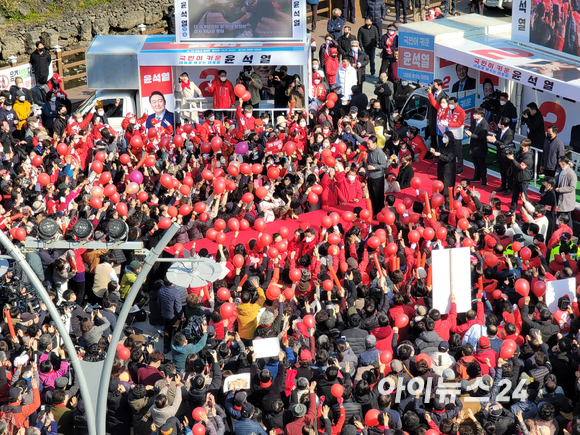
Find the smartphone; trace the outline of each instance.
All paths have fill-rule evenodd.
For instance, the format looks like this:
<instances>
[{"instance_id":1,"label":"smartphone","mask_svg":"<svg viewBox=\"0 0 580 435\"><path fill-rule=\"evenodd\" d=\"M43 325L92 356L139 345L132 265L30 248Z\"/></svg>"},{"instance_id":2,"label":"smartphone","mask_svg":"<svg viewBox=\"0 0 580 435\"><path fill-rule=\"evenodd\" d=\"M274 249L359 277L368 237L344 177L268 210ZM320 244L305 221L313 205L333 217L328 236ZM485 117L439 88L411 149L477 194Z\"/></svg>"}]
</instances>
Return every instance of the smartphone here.
<instances>
[{"instance_id":1,"label":"smartphone","mask_svg":"<svg viewBox=\"0 0 580 435\"><path fill-rule=\"evenodd\" d=\"M346 337L344 336L339 337L342 339L340 340L344 340L346 343Z\"/></svg>"},{"instance_id":2,"label":"smartphone","mask_svg":"<svg viewBox=\"0 0 580 435\"><path fill-rule=\"evenodd\" d=\"M562 310L567 310L569 308L570 304L571 303L567 300L563 300L562 303Z\"/></svg>"}]
</instances>

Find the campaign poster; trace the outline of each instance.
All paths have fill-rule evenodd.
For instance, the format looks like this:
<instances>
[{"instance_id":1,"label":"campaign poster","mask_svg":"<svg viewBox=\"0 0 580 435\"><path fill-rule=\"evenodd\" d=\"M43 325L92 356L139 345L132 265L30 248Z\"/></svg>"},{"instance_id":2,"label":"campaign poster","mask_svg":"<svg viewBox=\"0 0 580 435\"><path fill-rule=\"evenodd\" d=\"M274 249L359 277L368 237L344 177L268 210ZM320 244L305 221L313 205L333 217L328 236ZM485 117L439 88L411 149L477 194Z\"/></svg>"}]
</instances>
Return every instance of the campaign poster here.
<instances>
[{"instance_id":1,"label":"campaign poster","mask_svg":"<svg viewBox=\"0 0 580 435\"><path fill-rule=\"evenodd\" d=\"M13 85L15 85L16 78L22 78L25 88L30 89L37 85L32 71L31 65L29 63L12 67L0 69L0 91L8 90ZM49 77L53 76L52 63L49 68Z\"/></svg>"},{"instance_id":2,"label":"campaign poster","mask_svg":"<svg viewBox=\"0 0 580 435\"><path fill-rule=\"evenodd\" d=\"M171 126L175 127L175 117L174 113L175 103L173 89L173 75L171 66L140 66L141 104L141 108L143 112L148 114L146 124L146 128L151 128L153 119L157 119L163 121L167 121ZM143 114L135 114L139 117Z\"/></svg>"},{"instance_id":3,"label":"campaign poster","mask_svg":"<svg viewBox=\"0 0 580 435\"><path fill-rule=\"evenodd\" d=\"M303 40L306 36L306 9L304 0L175 0L176 18L176 32L178 41L209 39L298 39Z\"/></svg>"},{"instance_id":4,"label":"campaign poster","mask_svg":"<svg viewBox=\"0 0 580 435\"><path fill-rule=\"evenodd\" d=\"M429 85L433 82L434 76L433 72L435 60L434 47L435 36L431 35L427 35L412 33L401 31L398 38L399 44L399 63L398 74L399 78L424 85Z\"/></svg>"}]
</instances>

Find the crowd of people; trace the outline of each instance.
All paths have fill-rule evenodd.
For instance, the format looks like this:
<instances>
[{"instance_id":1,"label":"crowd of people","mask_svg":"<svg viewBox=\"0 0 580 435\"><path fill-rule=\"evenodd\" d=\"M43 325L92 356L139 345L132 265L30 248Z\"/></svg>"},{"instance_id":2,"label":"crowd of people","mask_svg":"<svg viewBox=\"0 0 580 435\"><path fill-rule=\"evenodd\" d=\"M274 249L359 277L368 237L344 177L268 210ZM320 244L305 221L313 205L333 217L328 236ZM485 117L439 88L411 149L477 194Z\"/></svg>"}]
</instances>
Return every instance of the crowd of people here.
<instances>
[{"instance_id":1,"label":"crowd of people","mask_svg":"<svg viewBox=\"0 0 580 435\"><path fill-rule=\"evenodd\" d=\"M111 241L123 235L151 250L174 222L181 226L163 256L213 258L221 267L221 276L210 285L187 289L172 283L166 272L170 263L156 263L140 290L133 287L145 259L136 252L118 249L29 249L24 256L58 308L81 359L88 363L115 357L108 390L107 434L181 434L394 435L513 435L580 434L578 331L580 314L575 297L562 296L550 310L546 282L576 278L579 248L572 240L570 193L575 192L576 177L554 126L540 144L552 151L540 164L544 175L541 196L535 203L528 194L530 145L536 146L538 108L531 102L520 123L530 125L530 137L514 148L512 117L502 117L495 133L487 126L484 109L477 108L470 128L464 128L465 115L454 97L446 97L439 79L429 88L430 150L418 130L394 112L409 84L396 78L396 28L390 24L380 41L384 54L374 98L370 99L360 91L365 69L350 73L351 64L363 68L365 50L376 49L378 33L371 17L354 39L346 27L330 37L313 63L312 90L307 110L298 104L272 119L267 112L255 117L255 105L227 94L227 105L238 105L237 119L220 121L216 110L205 110L203 123L187 120L169 129L157 122L145 129L146 115L128 114L119 133L109 127L105 110L99 102L85 115L71 110L56 78L43 106L28 101L35 93L19 87L0 96L2 228L20 249L26 238ZM6 299L0 346L0 434L82 435L89 432L77 375L45 305L19 302L35 292L22 268L13 265L1 278L3 288L18 289ZM462 247L470 249L471 308L459 313L452 291L449 313L433 308L432 251ZM490 143L498 148L502 175L500 191L513 195L508 209L493 192L487 203L474 184L488 184L485 158ZM121 309L130 292L139 292L118 349L108 348ZM463 177L462 138L466 132L476 171L472 179ZM134 325L135 320L163 329L163 338L150 337ZM336 87L328 66L340 52L343 64L334 74L342 85ZM275 343L275 354L268 353L260 339ZM422 162L428 158L438 165L436 174ZM247 67L245 84L257 80ZM185 88L189 78L179 77Z\"/></svg>"}]
</instances>

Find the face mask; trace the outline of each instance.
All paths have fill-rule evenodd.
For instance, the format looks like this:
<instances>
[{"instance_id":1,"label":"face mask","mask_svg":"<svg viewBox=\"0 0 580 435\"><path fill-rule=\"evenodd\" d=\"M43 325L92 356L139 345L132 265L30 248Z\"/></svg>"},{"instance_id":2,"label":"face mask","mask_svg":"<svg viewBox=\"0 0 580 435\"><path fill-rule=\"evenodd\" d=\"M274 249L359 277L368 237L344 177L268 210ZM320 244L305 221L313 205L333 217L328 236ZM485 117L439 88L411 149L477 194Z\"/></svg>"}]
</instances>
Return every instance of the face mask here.
<instances>
[{"instance_id":1,"label":"face mask","mask_svg":"<svg viewBox=\"0 0 580 435\"><path fill-rule=\"evenodd\" d=\"M225 82L227 78L228 77L220 77L220 81Z\"/></svg>"},{"instance_id":2,"label":"face mask","mask_svg":"<svg viewBox=\"0 0 580 435\"><path fill-rule=\"evenodd\" d=\"M443 136L442 141L443 143L447 143L449 142L449 138L447 136Z\"/></svg>"},{"instance_id":3,"label":"face mask","mask_svg":"<svg viewBox=\"0 0 580 435\"><path fill-rule=\"evenodd\" d=\"M328 44L330 44L332 40L326 40L326 44L330 45Z\"/></svg>"},{"instance_id":4,"label":"face mask","mask_svg":"<svg viewBox=\"0 0 580 435\"><path fill-rule=\"evenodd\" d=\"M306 242L308 243L312 241L313 239L313 237L306 236L305 239Z\"/></svg>"},{"instance_id":5,"label":"face mask","mask_svg":"<svg viewBox=\"0 0 580 435\"><path fill-rule=\"evenodd\" d=\"M344 62L343 61L342 66L343 68L347 68L348 67L348 63Z\"/></svg>"},{"instance_id":6,"label":"face mask","mask_svg":"<svg viewBox=\"0 0 580 435\"><path fill-rule=\"evenodd\" d=\"M252 116L252 114L251 113L247 113L245 114L246 118L251 118Z\"/></svg>"},{"instance_id":7,"label":"face mask","mask_svg":"<svg viewBox=\"0 0 580 435\"><path fill-rule=\"evenodd\" d=\"M406 135L408 137L410 137L410 132L407 132Z\"/></svg>"},{"instance_id":8,"label":"face mask","mask_svg":"<svg viewBox=\"0 0 580 435\"><path fill-rule=\"evenodd\" d=\"M440 104L441 108L442 108L444 109L448 107L447 103L442 103Z\"/></svg>"},{"instance_id":9,"label":"face mask","mask_svg":"<svg viewBox=\"0 0 580 435\"><path fill-rule=\"evenodd\" d=\"M23 102L24 100L25 102L25 98L26 97L23 96L19 97L19 101Z\"/></svg>"},{"instance_id":10,"label":"face mask","mask_svg":"<svg viewBox=\"0 0 580 435\"><path fill-rule=\"evenodd\" d=\"M323 143L323 147L326 148L330 147L330 143Z\"/></svg>"},{"instance_id":11,"label":"face mask","mask_svg":"<svg viewBox=\"0 0 580 435\"><path fill-rule=\"evenodd\" d=\"M364 172L359 172L359 176L361 177L365 177L366 175L366 173Z\"/></svg>"},{"instance_id":12,"label":"face mask","mask_svg":"<svg viewBox=\"0 0 580 435\"><path fill-rule=\"evenodd\" d=\"M384 83L388 80L384 77L382 77L378 80L382 83Z\"/></svg>"},{"instance_id":13,"label":"face mask","mask_svg":"<svg viewBox=\"0 0 580 435\"><path fill-rule=\"evenodd\" d=\"M313 70L316 71L319 69L319 66L320 65L316 64L312 66Z\"/></svg>"},{"instance_id":14,"label":"face mask","mask_svg":"<svg viewBox=\"0 0 580 435\"><path fill-rule=\"evenodd\" d=\"M400 142L398 141L397 141L393 142L394 147L395 146L398 146Z\"/></svg>"},{"instance_id":15,"label":"face mask","mask_svg":"<svg viewBox=\"0 0 580 435\"><path fill-rule=\"evenodd\" d=\"M136 122L136 120L135 119L131 119L130 122L130 124L135 124Z\"/></svg>"},{"instance_id":16,"label":"face mask","mask_svg":"<svg viewBox=\"0 0 580 435\"><path fill-rule=\"evenodd\" d=\"M314 80L314 82L315 84L319 84L321 82L319 81L321 80L318 79Z\"/></svg>"},{"instance_id":17,"label":"face mask","mask_svg":"<svg viewBox=\"0 0 580 435\"><path fill-rule=\"evenodd\" d=\"M37 129L39 127L38 123L34 124L31 126L35 129Z\"/></svg>"},{"instance_id":18,"label":"face mask","mask_svg":"<svg viewBox=\"0 0 580 435\"><path fill-rule=\"evenodd\" d=\"M323 134L328 134L329 133L329 129L323 129Z\"/></svg>"},{"instance_id":19,"label":"face mask","mask_svg":"<svg viewBox=\"0 0 580 435\"><path fill-rule=\"evenodd\" d=\"M408 84L408 82L407 81L403 81L401 82L402 86L407 86Z\"/></svg>"},{"instance_id":20,"label":"face mask","mask_svg":"<svg viewBox=\"0 0 580 435\"><path fill-rule=\"evenodd\" d=\"M213 122L215 120L215 116L211 116L208 118L210 122Z\"/></svg>"},{"instance_id":21,"label":"face mask","mask_svg":"<svg viewBox=\"0 0 580 435\"><path fill-rule=\"evenodd\" d=\"M356 177L357 176L351 175L349 175L348 178L351 182L355 181Z\"/></svg>"},{"instance_id":22,"label":"face mask","mask_svg":"<svg viewBox=\"0 0 580 435\"><path fill-rule=\"evenodd\" d=\"M76 144L80 142L80 139L74 139L74 143Z\"/></svg>"},{"instance_id":23,"label":"face mask","mask_svg":"<svg viewBox=\"0 0 580 435\"><path fill-rule=\"evenodd\" d=\"M35 112L35 116L36 115L38 116L42 114L42 110L36 110Z\"/></svg>"},{"instance_id":24,"label":"face mask","mask_svg":"<svg viewBox=\"0 0 580 435\"><path fill-rule=\"evenodd\" d=\"M388 33L390 35L392 35L396 32L393 30L389 30Z\"/></svg>"},{"instance_id":25,"label":"face mask","mask_svg":"<svg viewBox=\"0 0 580 435\"><path fill-rule=\"evenodd\" d=\"M506 101L500 101L500 105L503 106L506 104Z\"/></svg>"},{"instance_id":26,"label":"face mask","mask_svg":"<svg viewBox=\"0 0 580 435\"><path fill-rule=\"evenodd\" d=\"M81 122L82 124L83 119L82 118L78 118L77 117L76 122L80 124Z\"/></svg>"},{"instance_id":27,"label":"face mask","mask_svg":"<svg viewBox=\"0 0 580 435\"><path fill-rule=\"evenodd\" d=\"M97 112L99 116L104 116L104 111L99 111Z\"/></svg>"},{"instance_id":28,"label":"face mask","mask_svg":"<svg viewBox=\"0 0 580 435\"><path fill-rule=\"evenodd\" d=\"M352 47L352 51L356 53L357 51L358 53L359 48L357 47Z\"/></svg>"},{"instance_id":29,"label":"face mask","mask_svg":"<svg viewBox=\"0 0 580 435\"><path fill-rule=\"evenodd\" d=\"M20 90L21 89L24 87L24 84L22 83L18 83L17 86Z\"/></svg>"},{"instance_id":30,"label":"face mask","mask_svg":"<svg viewBox=\"0 0 580 435\"><path fill-rule=\"evenodd\" d=\"M306 122L302 121L299 123L300 127L304 128L305 126L306 128Z\"/></svg>"},{"instance_id":31,"label":"face mask","mask_svg":"<svg viewBox=\"0 0 580 435\"><path fill-rule=\"evenodd\" d=\"M454 110L456 107L456 105L454 104L449 104L449 108L452 110Z\"/></svg>"},{"instance_id":32,"label":"face mask","mask_svg":"<svg viewBox=\"0 0 580 435\"><path fill-rule=\"evenodd\" d=\"M50 101L53 102L57 101L56 100L56 97L51 97Z\"/></svg>"},{"instance_id":33,"label":"face mask","mask_svg":"<svg viewBox=\"0 0 580 435\"><path fill-rule=\"evenodd\" d=\"M479 116L475 116L474 114L473 118L475 121L479 121L480 119L480 117Z\"/></svg>"}]
</instances>

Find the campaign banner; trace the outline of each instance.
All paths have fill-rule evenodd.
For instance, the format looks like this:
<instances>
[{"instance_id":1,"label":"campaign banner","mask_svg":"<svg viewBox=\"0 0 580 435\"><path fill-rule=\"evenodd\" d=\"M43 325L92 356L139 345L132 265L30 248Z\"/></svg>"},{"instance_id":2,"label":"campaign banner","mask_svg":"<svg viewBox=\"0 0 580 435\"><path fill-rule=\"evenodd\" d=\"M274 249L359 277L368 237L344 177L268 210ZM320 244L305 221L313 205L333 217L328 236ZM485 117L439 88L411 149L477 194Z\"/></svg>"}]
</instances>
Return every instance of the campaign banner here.
<instances>
[{"instance_id":1,"label":"campaign banner","mask_svg":"<svg viewBox=\"0 0 580 435\"><path fill-rule=\"evenodd\" d=\"M513 81L543 91L580 101L580 64L568 62L543 53L534 52L512 43L504 38L483 37L471 39L460 39L452 41L445 41L437 44L436 53L437 57L459 59L460 63L471 71L475 70L507 80Z\"/></svg>"},{"instance_id":2,"label":"campaign banner","mask_svg":"<svg viewBox=\"0 0 580 435\"><path fill-rule=\"evenodd\" d=\"M451 304L450 297L452 292L456 298L457 313L468 312L471 308L471 300L470 253L469 248L454 248L452 249L441 249L432 251L433 287L432 291L433 295L433 307L439 310L442 314L446 314L450 312Z\"/></svg>"},{"instance_id":3,"label":"campaign banner","mask_svg":"<svg viewBox=\"0 0 580 435\"><path fill-rule=\"evenodd\" d=\"M153 119L160 119L168 122L171 126L175 126L174 111L175 104L173 90L173 75L171 66L140 66L141 107L144 113L149 115L146 122L146 127L151 128ZM134 114L139 118L142 114Z\"/></svg>"},{"instance_id":4,"label":"campaign banner","mask_svg":"<svg viewBox=\"0 0 580 435\"><path fill-rule=\"evenodd\" d=\"M400 78L413 82L425 85L431 84L434 78L435 55L434 52L434 35L428 35L418 34L401 31L398 38L399 44L399 65L398 74Z\"/></svg>"},{"instance_id":5,"label":"campaign banner","mask_svg":"<svg viewBox=\"0 0 580 435\"><path fill-rule=\"evenodd\" d=\"M28 63L22 65L6 68L0 70L0 90L4 91L9 89L13 85L15 85L15 80L18 76L23 79L24 85L25 88L30 89L36 85L35 79L33 75L31 65ZM50 78L52 75L52 67L49 76Z\"/></svg>"},{"instance_id":6,"label":"campaign banner","mask_svg":"<svg viewBox=\"0 0 580 435\"><path fill-rule=\"evenodd\" d=\"M290 39L306 41L306 3L302 0L242 0L175 0L176 36L178 42L207 39L248 39L268 40L277 39Z\"/></svg>"}]
</instances>

